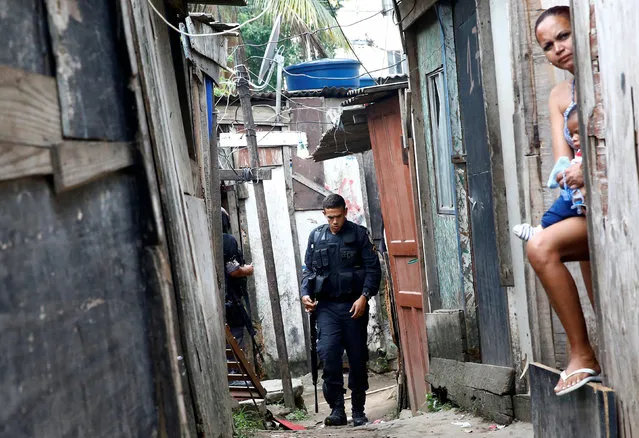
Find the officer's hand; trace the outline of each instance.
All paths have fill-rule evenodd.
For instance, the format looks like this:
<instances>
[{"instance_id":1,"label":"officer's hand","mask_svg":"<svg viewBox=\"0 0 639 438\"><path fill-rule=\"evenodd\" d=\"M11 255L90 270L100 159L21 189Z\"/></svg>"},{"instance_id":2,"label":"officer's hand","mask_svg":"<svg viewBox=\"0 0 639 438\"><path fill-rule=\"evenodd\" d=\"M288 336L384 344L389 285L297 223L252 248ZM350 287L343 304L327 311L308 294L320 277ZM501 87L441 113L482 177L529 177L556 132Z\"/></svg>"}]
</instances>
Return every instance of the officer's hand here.
<instances>
[{"instance_id":1,"label":"officer's hand","mask_svg":"<svg viewBox=\"0 0 639 438\"><path fill-rule=\"evenodd\" d=\"M317 305L317 301L313 301L308 295L306 295L302 297L302 302L307 312L313 312L315 309Z\"/></svg>"},{"instance_id":2,"label":"officer's hand","mask_svg":"<svg viewBox=\"0 0 639 438\"><path fill-rule=\"evenodd\" d=\"M359 318L364 315L365 311L366 311L367 301L366 297L362 296L360 296L360 298L355 301L352 306L349 312L353 314L351 318L355 319Z\"/></svg>"},{"instance_id":3,"label":"officer's hand","mask_svg":"<svg viewBox=\"0 0 639 438\"><path fill-rule=\"evenodd\" d=\"M254 268L252 264L247 264L243 266L243 267L245 275L248 276L253 275L254 271Z\"/></svg>"}]
</instances>

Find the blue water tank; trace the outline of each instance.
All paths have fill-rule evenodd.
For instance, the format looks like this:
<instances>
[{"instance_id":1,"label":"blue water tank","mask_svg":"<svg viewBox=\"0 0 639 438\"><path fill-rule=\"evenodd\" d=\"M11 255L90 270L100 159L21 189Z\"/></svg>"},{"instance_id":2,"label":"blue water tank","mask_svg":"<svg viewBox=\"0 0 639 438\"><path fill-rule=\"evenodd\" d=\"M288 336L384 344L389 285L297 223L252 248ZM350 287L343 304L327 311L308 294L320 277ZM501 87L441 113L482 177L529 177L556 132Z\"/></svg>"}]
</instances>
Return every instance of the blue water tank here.
<instances>
[{"instance_id":1,"label":"blue water tank","mask_svg":"<svg viewBox=\"0 0 639 438\"><path fill-rule=\"evenodd\" d=\"M358 88L360 86L359 69L360 65L359 61L347 59L320 59L312 61L301 63L285 67L284 72L286 79L287 87L288 91L319 89L326 87Z\"/></svg>"},{"instance_id":2,"label":"blue water tank","mask_svg":"<svg viewBox=\"0 0 639 438\"><path fill-rule=\"evenodd\" d=\"M360 88L368 87L377 85L377 84L374 78L372 78L368 73L360 78Z\"/></svg>"}]
</instances>

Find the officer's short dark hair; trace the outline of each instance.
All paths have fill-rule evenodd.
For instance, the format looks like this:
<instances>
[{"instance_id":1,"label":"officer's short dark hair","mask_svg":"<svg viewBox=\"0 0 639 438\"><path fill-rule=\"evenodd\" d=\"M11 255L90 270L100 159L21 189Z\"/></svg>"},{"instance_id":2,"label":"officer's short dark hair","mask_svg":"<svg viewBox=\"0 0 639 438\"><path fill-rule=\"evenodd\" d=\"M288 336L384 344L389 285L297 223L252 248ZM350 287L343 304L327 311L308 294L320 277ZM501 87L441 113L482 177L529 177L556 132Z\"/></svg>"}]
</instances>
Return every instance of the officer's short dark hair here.
<instances>
[{"instance_id":1,"label":"officer's short dark hair","mask_svg":"<svg viewBox=\"0 0 639 438\"><path fill-rule=\"evenodd\" d=\"M332 194L327 196L323 202L323 209L325 210L327 209L346 208L346 204L344 198L337 194Z\"/></svg>"}]
</instances>

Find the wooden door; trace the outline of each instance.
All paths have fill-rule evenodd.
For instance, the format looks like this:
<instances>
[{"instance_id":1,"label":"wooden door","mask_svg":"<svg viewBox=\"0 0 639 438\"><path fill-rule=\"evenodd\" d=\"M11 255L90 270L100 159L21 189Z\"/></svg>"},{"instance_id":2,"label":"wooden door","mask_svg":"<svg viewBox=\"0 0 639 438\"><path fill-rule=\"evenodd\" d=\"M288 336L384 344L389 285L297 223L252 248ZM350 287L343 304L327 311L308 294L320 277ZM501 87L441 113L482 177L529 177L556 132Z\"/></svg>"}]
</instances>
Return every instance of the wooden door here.
<instances>
[{"instance_id":1,"label":"wooden door","mask_svg":"<svg viewBox=\"0 0 639 438\"><path fill-rule=\"evenodd\" d=\"M396 96L371 106L368 115L368 124L380 194L382 211L394 290L396 310L399 321L402 353L406 370L411 408L416 411L424 402L427 388L424 378L428 370L426 334L422 296L423 287L419 263L414 263L419 256L414 204L409 166L403 151L401 138L402 132L399 102Z\"/></svg>"}]
</instances>

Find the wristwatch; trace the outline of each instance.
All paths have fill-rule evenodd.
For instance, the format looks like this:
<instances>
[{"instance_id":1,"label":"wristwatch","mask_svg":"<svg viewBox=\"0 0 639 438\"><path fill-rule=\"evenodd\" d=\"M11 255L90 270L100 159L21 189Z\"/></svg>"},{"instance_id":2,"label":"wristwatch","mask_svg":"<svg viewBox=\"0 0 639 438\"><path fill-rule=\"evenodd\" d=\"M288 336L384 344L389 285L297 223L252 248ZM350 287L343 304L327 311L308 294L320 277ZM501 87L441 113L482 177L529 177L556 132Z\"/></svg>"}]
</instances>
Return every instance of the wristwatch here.
<instances>
[{"instance_id":1,"label":"wristwatch","mask_svg":"<svg viewBox=\"0 0 639 438\"><path fill-rule=\"evenodd\" d=\"M361 295L365 297L367 301L369 301L371 297L371 294L369 290L365 290L361 293L363 294Z\"/></svg>"}]
</instances>

